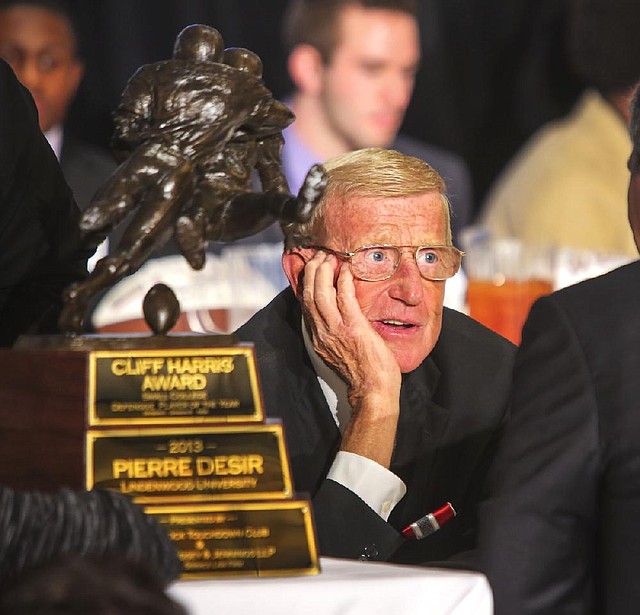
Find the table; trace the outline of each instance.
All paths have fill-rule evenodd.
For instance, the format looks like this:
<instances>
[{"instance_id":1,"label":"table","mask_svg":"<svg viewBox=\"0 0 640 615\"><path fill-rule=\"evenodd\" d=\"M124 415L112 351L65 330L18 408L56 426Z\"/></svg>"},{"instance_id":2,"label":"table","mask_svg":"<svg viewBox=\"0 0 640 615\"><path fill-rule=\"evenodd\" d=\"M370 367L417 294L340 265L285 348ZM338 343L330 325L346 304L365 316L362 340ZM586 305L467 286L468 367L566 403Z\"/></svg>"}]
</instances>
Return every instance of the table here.
<instances>
[{"instance_id":1,"label":"table","mask_svg":"<svg viewBox=\"0 0 640 615\"><path fill-rule=\"evenodd\" d=\"M486 577L478 573L455 570L403 566L377 562L364 562L321 557L322 572L318 575L272 578L244 578L185 580L175 583L169 590L170 595L183 604L191 615L241 615L253 613L257 615L316 615L348 615L361 613L365 615L402 615L406 614L433 615L491 615L493 611L492 593Z\"/></svg>"}]
</instances>

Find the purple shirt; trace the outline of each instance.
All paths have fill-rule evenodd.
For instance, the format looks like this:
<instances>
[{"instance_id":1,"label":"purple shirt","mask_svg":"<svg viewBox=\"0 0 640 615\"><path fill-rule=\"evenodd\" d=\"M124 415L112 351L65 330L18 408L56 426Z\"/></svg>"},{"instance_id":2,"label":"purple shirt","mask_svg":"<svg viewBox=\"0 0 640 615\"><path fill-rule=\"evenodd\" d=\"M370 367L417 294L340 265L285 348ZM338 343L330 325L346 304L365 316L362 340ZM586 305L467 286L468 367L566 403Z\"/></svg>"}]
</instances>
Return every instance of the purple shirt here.
<instances>
[{"instance_id":1,"label":"purple shirt","mask_svg":"<svg viewBox=\"0 0 640 615\"><path fill-rule=\"evenodd\" d=\"M295 122L283 131L285 142L282 155L282 160L283 170L289 185L290 192L295 195L299 190L311 166L316 163L322 162L321 157L316 155L303 144L298 137L294 129Z\"/></svg>"}]
</instances>

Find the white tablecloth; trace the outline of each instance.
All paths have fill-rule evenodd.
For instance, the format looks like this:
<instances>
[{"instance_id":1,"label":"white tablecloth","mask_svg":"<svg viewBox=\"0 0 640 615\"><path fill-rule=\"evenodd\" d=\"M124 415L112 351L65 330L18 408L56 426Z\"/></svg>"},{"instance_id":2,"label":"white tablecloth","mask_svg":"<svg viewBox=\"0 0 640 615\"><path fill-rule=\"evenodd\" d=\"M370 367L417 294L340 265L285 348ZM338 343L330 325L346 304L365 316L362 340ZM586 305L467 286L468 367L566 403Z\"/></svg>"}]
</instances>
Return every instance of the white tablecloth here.
<instances>
[{"instance_id":1,"label":"white tablecloth","mask_svg":"<svg viewBox=\"0 0 640 615\"><path fill-rule=\"evenodd\" d=\"M481 574L463 571L392 565L384 563L322 558L320 575L295 577L189 580L179 581L170 588L170 594L187 608L191 615L245 615L253 613L257 615L331 615L335 614L392 615L416 614L423 615L491 615L493 611L492 594L486 578Z\"/></svg>"}]
</instances>

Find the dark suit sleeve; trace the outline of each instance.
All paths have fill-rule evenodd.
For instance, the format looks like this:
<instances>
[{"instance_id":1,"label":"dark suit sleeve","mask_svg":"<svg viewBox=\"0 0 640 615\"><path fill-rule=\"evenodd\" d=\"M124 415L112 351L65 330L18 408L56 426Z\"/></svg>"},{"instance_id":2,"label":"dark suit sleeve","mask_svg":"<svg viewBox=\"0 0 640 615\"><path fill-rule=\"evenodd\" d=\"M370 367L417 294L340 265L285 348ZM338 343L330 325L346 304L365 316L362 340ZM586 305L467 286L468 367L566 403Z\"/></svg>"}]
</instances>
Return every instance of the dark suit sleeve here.
<instances>
[{"instance_id":1,"label":"dark suit sleeve","mask_svg":"<svg viewBox=\"0 0 640 615\"><path fill-rule=\"evenodd\" d=\"M330 479L325 479L316 493L312 501L318 540L321 553L329 556L355 559L388 560L391 556L406 540L351 490Z\"/></svg>"},{"instance_id":2,"label":"dark suit sleeve","mask_svg":"<svg viewBox=\"0 0 640 615\"><path fill-rule=\"evenodd\" d=\"M79 212L53 152L39 129L36 109L29 94L19 83L6 63L0 61L0 102L3 112L0 116L0 247L0 345L10 345L20 333L38 331L55 331L58 314L61 308L61 296L65 286L86 276L86 261L89 253L82 248L78 223Z\"/></svg>"},{"instance_id":3,"label":"dark suit sleeve","mask_svg":"<svg viewBox=\"0 0 640 615\"><path fill-rule=\"evenodd\" d=\"M591 563L596 521L596 490L600 473L599 426L596 400L586 359L570 319L553 296L536 302L524 330L522 344L517 356L514 383L512 414L494 464L489 487L491 496L481 507L480 530L480 560L494 590L496 615L546 613L592 613Z\"/></svg>"}]
</instances>

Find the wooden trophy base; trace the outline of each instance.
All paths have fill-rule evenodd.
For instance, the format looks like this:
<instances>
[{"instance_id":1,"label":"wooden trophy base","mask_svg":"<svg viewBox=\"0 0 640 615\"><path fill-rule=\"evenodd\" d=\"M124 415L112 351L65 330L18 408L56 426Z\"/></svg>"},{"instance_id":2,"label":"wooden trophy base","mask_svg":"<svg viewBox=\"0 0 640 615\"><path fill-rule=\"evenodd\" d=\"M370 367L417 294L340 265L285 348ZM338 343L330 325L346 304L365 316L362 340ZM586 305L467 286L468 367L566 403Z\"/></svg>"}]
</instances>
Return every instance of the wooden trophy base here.
<instances>
[{"instance_id":1,"label":"wooden trophy base","mask_svg":"<svg viewBox=\"0 0 640 615\"><path fill-rule=\"evenodd\" d=\"M213 411L199 409L199 416L178 413L170 410L179 403L174 401L164 404L170 409L161 414L156 401L148 414L131 410L117 414L105 407L106 418L102 418L98 397L107 398L112 392L120 406L132 396L131 406L135 407L140 391L140 376L123 373L118 382L110 382L109 390L103 393L100 387L100 361L107 362L113 357L126 367L140 356L151 356L156 363L166 357L177 357L182 362L225 350L233 352L235 341L230 335L201 336L125 336L117 338L96 336L67 337L63 336L31 336L20 338L14 349L0 349L0 482L15 489L53 490L62 487L81 489L86 487L86 466L85 459L86 437L89 429L136 425L168 423L172 425L194 423L220 422L222 418L210 415ZM254 398L256 410L249 408L246 413L238 412L237 420L250 422L263 419L261 401L254 381ZM205 388L199 395L205 397L218 394L219 386L213 393ZM237 392L245 383L227 382ZM237 353L253 352L245 347ZM212 375L200 376L202 382Z\"/></svg>"},{"instance_id":2,"label":"wooden trophy base","mask_svg":"<svg viewBox=\"0 0 640 615\"><path fill-rule=\"evenodd\" d=\"M78 489L84 488L84 437L87 426L86 408L87 370L87 353L71 351L38 351L0 350L0 482L16 489L53 490L62 486Z\"/></svg>"}]
</instances>

